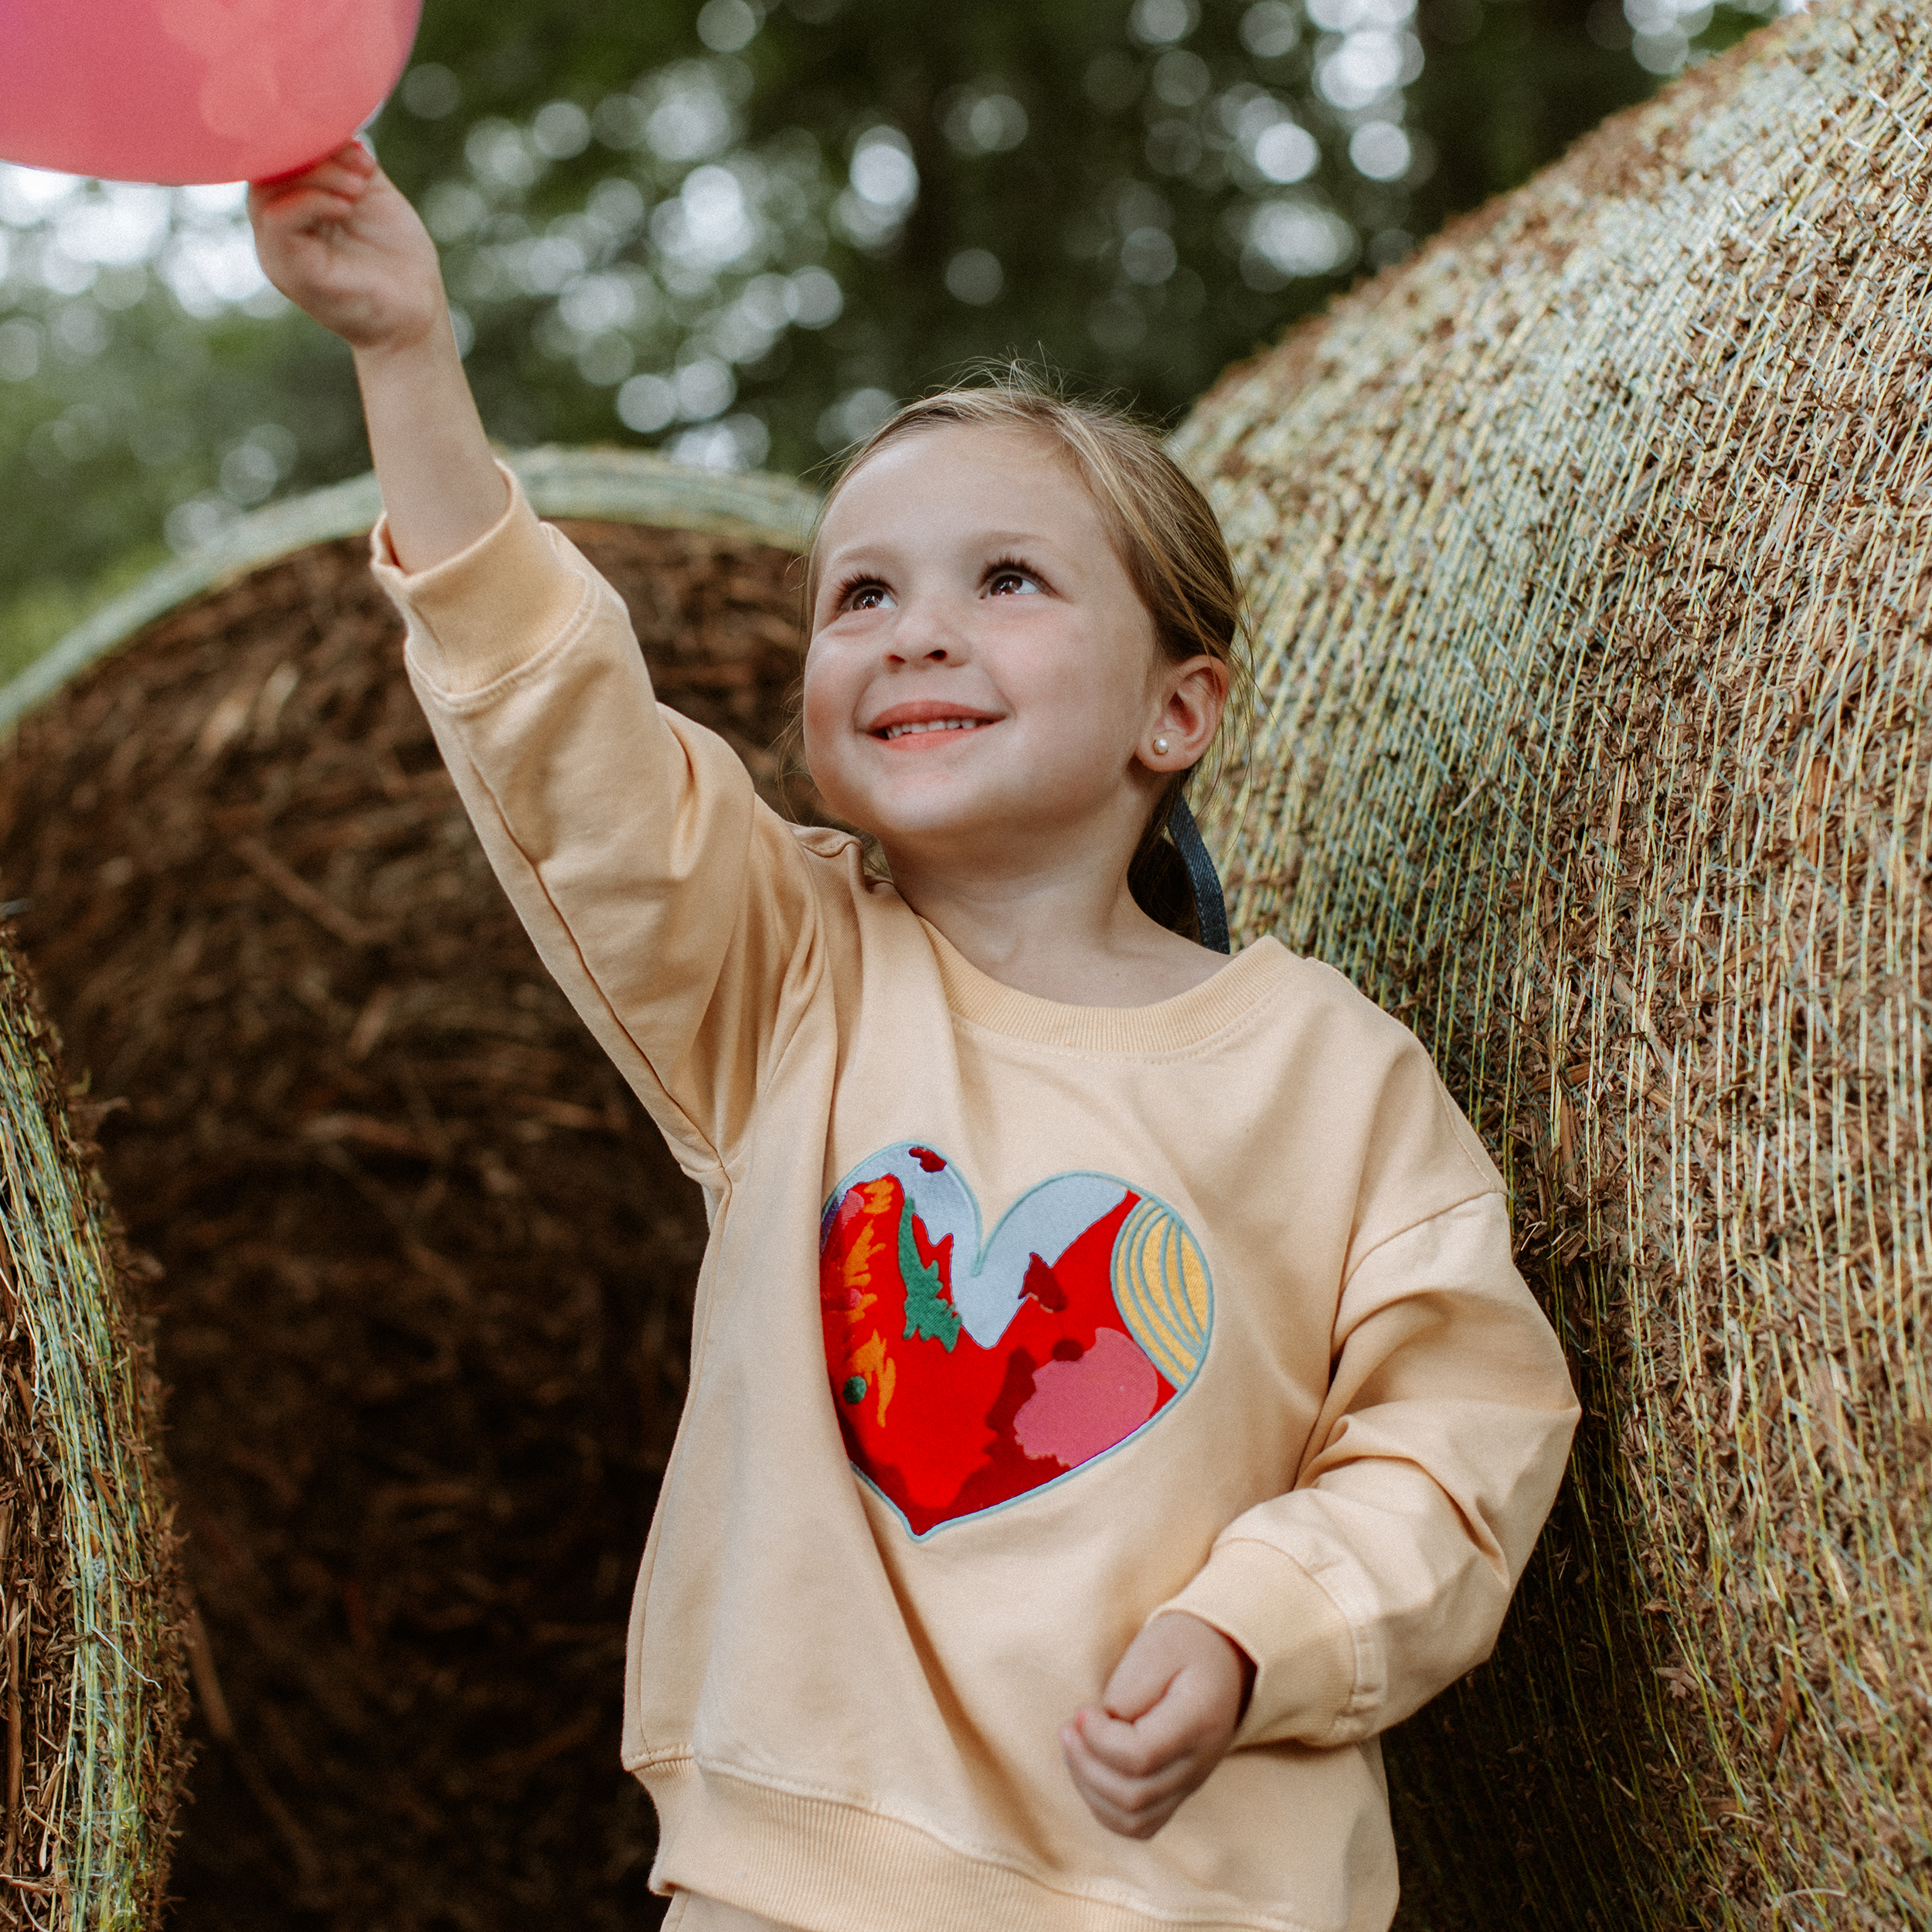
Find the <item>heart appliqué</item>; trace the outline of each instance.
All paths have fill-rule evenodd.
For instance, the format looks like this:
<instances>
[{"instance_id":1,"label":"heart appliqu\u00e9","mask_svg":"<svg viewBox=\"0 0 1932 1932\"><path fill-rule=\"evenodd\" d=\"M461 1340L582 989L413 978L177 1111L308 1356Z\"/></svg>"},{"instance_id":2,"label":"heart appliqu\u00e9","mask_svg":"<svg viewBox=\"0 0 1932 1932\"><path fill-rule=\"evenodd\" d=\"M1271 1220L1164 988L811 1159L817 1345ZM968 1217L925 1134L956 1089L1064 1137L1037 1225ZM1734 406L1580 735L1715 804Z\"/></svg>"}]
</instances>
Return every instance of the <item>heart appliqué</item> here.
<instances>
[{"instance_id":1,"label":"heart appliqu\u00e9","mask_svg":"<svg viewBox=\"0 0 1932 1932\"><path fill-rule=\"evenodd\" d=\"M901 1142L862 1162L835 1189L821 1221L821 1301L827 1369L842 1433L854 1468L899 1511L914 1537L1003 1505L1063 1478L1139 1432L1192 1380L1205 1353L1211 1323L1212 1287L1203 1254L1181 1217L1163 1202L1115 1178L1090 1172L1063 1173L1039 1184L1012 1206L982 1247L977 1198L944 1155L928 1147Z\"/></svg>"}]
</instances>

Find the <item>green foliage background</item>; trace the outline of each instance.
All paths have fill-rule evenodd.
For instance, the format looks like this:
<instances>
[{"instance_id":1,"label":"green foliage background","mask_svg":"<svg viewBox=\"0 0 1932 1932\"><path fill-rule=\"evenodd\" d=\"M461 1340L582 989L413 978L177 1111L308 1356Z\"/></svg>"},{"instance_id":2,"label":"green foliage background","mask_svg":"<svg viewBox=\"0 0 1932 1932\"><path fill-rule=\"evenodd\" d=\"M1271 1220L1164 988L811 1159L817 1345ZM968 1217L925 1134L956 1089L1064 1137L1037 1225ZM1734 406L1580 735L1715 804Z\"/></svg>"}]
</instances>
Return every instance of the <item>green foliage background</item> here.
<instances>
[{"instance_id":1,"label":"green foliage background","mask_svg":"<svg viewBox=\"0 0 1932 1932\"><path fill-rule=\"evenodd\" d=\"M1672 69L1735 38L1776 3L1713 9L1687 0L1070 0L930 9L899 1L429 0L410 74L372 131L380 157L437 230L486 421L503 442L648 443L686 461L808 471L900 399L983 359L1026 355L1172 419L1226 366L1458 212L1515 183ZM0 676L29 659L106 594L247 508L367 467L347 352L255 280L233 194L107 189L0 171ZM1376 156L1376 179L1350 159L1352 136L1367 121L1402 131Z\"/></svg>"}]
</instances>

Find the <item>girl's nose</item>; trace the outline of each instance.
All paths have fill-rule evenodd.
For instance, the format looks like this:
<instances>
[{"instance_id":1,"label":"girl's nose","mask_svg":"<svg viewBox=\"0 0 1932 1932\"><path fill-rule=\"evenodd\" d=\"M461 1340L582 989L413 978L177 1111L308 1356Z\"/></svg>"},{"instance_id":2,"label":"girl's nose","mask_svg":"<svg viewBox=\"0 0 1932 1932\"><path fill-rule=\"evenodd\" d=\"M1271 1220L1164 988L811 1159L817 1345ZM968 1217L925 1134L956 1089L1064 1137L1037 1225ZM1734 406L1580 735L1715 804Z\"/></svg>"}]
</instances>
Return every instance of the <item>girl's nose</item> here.
<instances>
[{"instance_id":1,"label":"girl's nose","mask_svg":"<svg viewBox=\"0 0 1932 1932\"><path fill-rule=\"evenodd\" d=\"M955 661L960 655L960 639L942 612L907 610L895 628L885 652L887 663L907 666L915 663L944 664Z\"/></svg>"}]
</instances>

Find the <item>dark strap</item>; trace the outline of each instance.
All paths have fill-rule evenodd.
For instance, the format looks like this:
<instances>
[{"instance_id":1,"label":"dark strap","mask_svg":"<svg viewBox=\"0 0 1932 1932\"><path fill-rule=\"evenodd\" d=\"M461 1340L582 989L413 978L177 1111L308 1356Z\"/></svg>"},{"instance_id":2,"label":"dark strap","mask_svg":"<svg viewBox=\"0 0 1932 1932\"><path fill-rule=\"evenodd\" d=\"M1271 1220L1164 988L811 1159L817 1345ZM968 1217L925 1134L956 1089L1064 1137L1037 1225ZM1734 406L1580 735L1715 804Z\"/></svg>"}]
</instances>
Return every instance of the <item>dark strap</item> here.
<instances>
[{"instance_id":1,"label":"dark strap","mask_svg":"<svg viewBox=\"0 0 1932 1932\"><path fill-rule=\"evenodd\" d=\"M1223 889L1218 872L1185 799L1176 797L1167 828L1185 866L1194 896L1201 944L1224 954L1230 953L1230 933Z\"/></svg>"}]
</instances>

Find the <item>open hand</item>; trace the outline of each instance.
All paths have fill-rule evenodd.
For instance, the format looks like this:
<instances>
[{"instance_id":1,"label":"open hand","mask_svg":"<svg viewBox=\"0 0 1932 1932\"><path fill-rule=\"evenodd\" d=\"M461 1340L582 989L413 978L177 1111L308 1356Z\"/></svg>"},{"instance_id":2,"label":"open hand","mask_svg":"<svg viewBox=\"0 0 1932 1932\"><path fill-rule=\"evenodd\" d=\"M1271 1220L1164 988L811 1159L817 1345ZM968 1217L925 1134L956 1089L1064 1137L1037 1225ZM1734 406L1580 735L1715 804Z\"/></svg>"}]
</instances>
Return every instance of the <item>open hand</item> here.
<instances>
[{"instance_id":1,"label":"open hand","mask_svg":"<svg viewBox=\"0 0 1932 1932\"><path fill-rule=\"evenodd\" d=\"M1100 1823L1121 1835L1143 1840L1155 1835L1226 1754L1253 1682L1253 1666L1244 1652L1209 1624L1182 1611L1156 1617L1140 1631L1111 1675L1100 1706L1084 1707L1061 1728L1062 1747L1075 1785Z\"/></svg>"},{"instance_id":2,"label":"open hand","mask_svg":"<svg viewBox=\"0 0 1932 1932\"><path fill-rule=\"evenodd\" d=\"M424 570L468 548L503 515L506 495L467 384L444 295L436 247L417 216L359 141L352 141L300 173L251 185L247 202L262 266L274 285L310 315L351 344L395 558L406 570Z\"/></svg>"},{"instance_id":3,"label":"open hand","mask_svg":"<svg viewBox=\"0 0 1932 1932\"><path fill-rule=\"evenodd\" d=\"M247 203L261 265L271 282L293 302L359 350L406 349L427 338L442 321L444 300L435 247L413 209L359 141L352 141L300 173L250 185Z\"/></svg>"}]
</instances>

